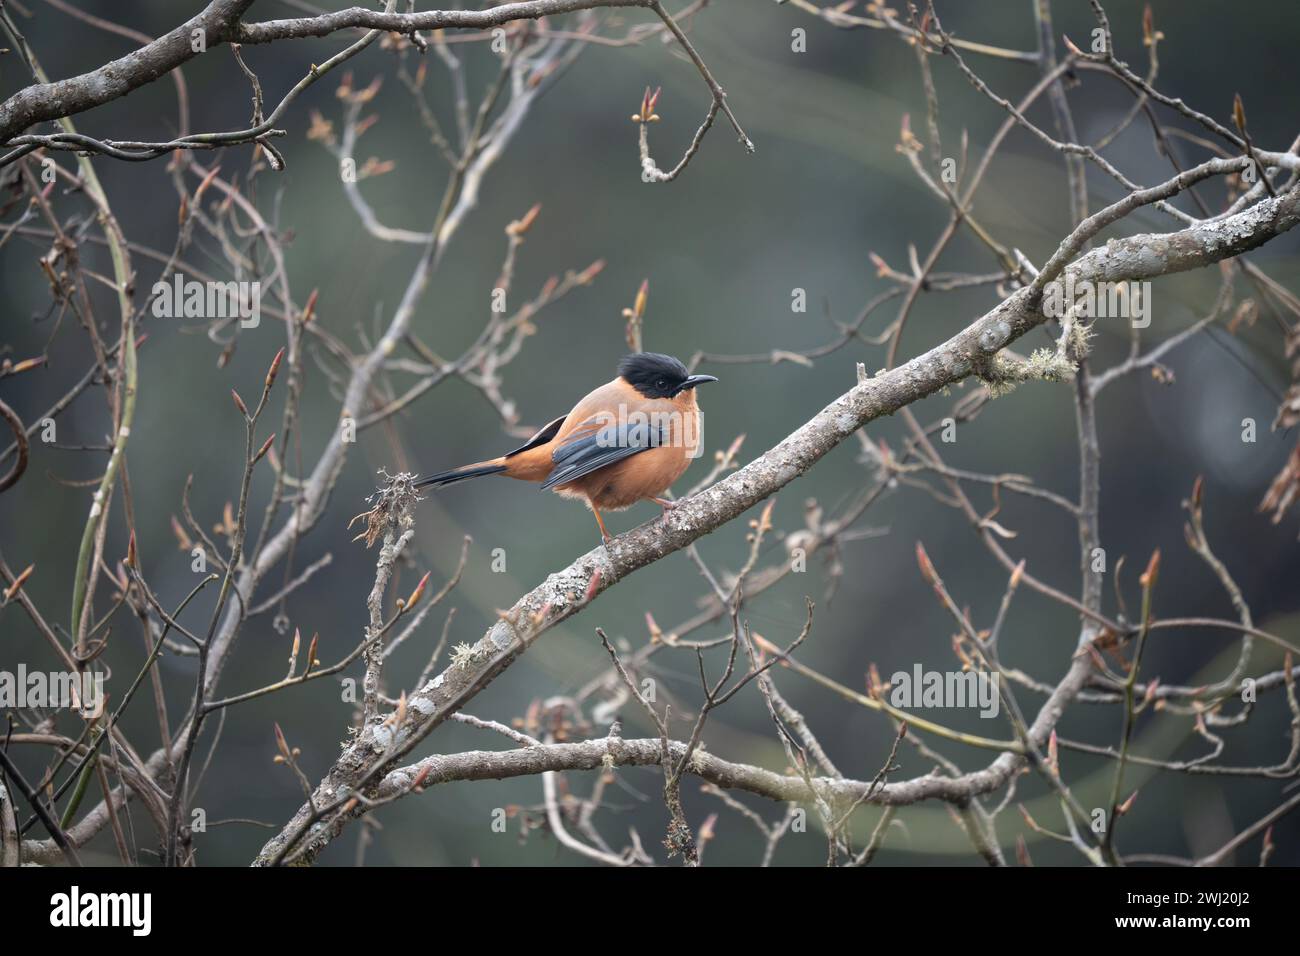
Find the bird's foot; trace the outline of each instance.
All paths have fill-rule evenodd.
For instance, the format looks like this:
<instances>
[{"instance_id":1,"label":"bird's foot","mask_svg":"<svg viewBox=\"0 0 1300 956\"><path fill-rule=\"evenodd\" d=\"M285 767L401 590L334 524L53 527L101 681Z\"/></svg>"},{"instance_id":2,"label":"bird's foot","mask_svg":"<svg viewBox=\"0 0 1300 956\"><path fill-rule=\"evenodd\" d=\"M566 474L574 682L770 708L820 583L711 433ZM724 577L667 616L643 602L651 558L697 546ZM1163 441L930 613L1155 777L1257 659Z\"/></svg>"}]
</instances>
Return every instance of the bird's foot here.
<instances>
[{"instance_id":1,"label":"bird's foot","mask_svg":"<svg viewBox=\"0 0 1300 956\"><path fill-rule=\"evenodd\" d=\"M660 506L663 510L663 516L666 516L669 512L678 507L679 502L667 499L652 496L651 500Z\"/></svg>"}]
</instances>

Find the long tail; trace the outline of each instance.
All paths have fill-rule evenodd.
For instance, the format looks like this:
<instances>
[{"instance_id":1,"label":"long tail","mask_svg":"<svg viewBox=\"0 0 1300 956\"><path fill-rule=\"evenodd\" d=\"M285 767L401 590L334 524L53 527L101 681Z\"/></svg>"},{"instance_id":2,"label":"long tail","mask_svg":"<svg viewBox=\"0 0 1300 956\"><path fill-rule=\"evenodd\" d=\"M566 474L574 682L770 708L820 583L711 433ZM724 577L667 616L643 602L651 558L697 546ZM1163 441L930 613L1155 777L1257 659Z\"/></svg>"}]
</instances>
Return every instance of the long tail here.
<instances>
[{"instance_id":1,"label":"long tail","mask_svg":"<svg viewBox=\"0 0 1300 956\"><path fill-rule=\"evenodd\" d=\"M435 486L439 487L465 480L483 476L504 473L507 469L506 465L496 462L481 462L420 478L414 483L415 487Z\"/></svg>"}]
</instances>

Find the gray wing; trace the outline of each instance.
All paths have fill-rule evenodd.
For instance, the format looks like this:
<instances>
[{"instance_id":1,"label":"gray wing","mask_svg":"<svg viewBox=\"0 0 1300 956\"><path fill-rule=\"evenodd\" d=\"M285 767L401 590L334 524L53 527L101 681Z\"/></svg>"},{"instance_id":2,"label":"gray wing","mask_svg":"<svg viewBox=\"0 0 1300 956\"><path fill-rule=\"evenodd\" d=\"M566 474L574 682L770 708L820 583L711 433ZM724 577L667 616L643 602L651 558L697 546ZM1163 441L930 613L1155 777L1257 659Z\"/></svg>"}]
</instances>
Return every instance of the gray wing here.
<instances>
[{"instance_id":1,"label":"gray wing","mask_svg":"<svg viewBox=\"0 0 1300 956\"><path fill-rule=\"evenodd\" d=\"M574 481L598 470L660 445L664 436L662 428L646 423L607 426L563 445L552 454L553 468L541 486L544 491Z\"/></svg>"}]
</instances>

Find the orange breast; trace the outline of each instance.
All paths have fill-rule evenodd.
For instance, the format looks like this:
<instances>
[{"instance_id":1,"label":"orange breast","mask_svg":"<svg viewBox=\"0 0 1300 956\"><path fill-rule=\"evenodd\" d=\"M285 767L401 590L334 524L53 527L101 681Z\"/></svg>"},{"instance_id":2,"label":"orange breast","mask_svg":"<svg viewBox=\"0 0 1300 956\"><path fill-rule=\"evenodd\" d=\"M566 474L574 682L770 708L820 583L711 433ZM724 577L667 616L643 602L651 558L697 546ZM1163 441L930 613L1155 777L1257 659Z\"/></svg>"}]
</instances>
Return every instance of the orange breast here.
<instances>
[{"instance_id":1,"label":"orange breast","mask_svg":"<svg viewBox=\"0 0 1300 956\"><path fill-rule=\"evenodd\" d=\"M666 445L646 451L587 476L569 486L580 491L599 510L620 510L644 499L661 496L687 468L691 460L681 446Z\"/></svg>"}]
</instances>

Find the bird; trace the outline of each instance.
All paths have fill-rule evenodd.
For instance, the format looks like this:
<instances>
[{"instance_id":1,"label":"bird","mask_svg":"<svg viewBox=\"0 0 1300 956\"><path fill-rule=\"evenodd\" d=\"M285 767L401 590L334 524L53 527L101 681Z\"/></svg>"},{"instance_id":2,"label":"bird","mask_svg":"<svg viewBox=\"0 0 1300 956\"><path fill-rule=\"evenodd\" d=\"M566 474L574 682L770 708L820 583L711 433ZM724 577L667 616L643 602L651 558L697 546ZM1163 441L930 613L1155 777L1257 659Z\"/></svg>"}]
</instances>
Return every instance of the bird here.
<instances>
[{"instance_id":1,"label":"bird","mask_svg":"<svg viewBox=\"0 0 1300 956\"><path fill-rule=\"evenodd\" d=\"M701 452L701 414L695 392L698 385L719 381L713 375L693 374L676 358L661 353L635 352L620 359L616 377L587 394L568 413L549 422L523 444L501 456L418 478L414 487L439 487L492 474L541 483L541 489L584 501L595 516L604 544L611 542L601 512L623 510L644 499L657 503L667 513L677 504L662 496Z\"/></svg>"}]
</instances>

